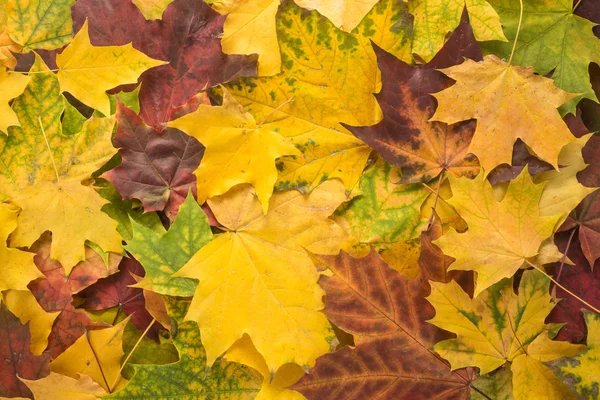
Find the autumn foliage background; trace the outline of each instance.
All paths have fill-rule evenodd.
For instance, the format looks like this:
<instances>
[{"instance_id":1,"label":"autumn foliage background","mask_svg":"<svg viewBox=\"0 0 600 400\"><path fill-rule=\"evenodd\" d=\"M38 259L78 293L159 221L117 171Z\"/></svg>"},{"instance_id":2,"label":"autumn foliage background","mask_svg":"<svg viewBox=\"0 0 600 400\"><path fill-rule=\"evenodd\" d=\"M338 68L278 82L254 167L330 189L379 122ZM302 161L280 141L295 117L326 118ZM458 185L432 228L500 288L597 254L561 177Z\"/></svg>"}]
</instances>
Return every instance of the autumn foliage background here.
<instances>
[{"instance_id":1,"label":"autumn foliage background","mask_svg":"<svg viewBox=\"0 0 600 400\"><path fill-rule=\"evenodd\" d=\"M600 85L600 1L589 0L249 0L0 0L0 397L47 399L478 399L598 399L600 375L600 191L600 106L597 95Z\"/></svg>"}]
</instances>

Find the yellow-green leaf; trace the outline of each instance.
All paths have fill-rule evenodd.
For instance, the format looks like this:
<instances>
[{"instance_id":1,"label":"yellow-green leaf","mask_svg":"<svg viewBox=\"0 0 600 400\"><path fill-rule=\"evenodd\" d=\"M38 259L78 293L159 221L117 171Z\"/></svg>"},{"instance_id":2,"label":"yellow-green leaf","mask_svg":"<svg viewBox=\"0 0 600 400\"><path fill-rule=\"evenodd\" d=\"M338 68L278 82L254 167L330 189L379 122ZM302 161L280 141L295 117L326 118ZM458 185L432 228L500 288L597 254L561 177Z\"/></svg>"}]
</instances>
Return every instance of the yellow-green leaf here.
<instances>
[{"instance_id":1,"label":"yellow-green leaf","mask_svg":"<svg viewBox=\"0 0 600 400\"><path fill-rule=\"evenodd\" d=\"M477 272L477 280L475 290L475 296L502 279L512 277L517 270L526 264L526 260L536 257L544 240L550 237L560 216L541 216L538 205L544 184L534 185L526 169L516 179L511 182L504 197L500 202L495 199L492 187L481 172L473 181L466 178L449 178L454 196L448 201L466 222L469 230L460 234L453 228L435 242L445 254L453 257L457 260L449 266L449 270L472 270Z\"/></svg>"},{"instance_id":2,"label":"yellow-green leaf","mask_svg":"<svg viewBox=\"0 0 600 400\"><path fill-rule=\"evenodd\" d=\"M173 0L132 0L133 4L137 6L147 20L152 20L161 19L163 13L166 8Z\"/></svg>"},{"instance_id":3,"label":"yellow-green leaf","mask_svg":"<svg viewBox=\"0 0 600 400\"><path fill-rule=\"evenodd\" d=\"M379 0L294 0L296 4L309 10L316 10L321 14L328 18L336 27L346 32L352 31L377 2Z\"/></svg>"},{"instance_id":4,"label":"yellow-green leaf","mask_svg":"<svg viewBox=\"0 0 600 400\"><path fill-rule=\"evenodd\" d=\"M6 27L12 39L24 47L25 52L37 49L43 49L50 50L58 48L66 44L71 40L72 31L71 7L76 0L9 0L6 4L7 23Z\"/></svg>"},{"instance_id":5,"label":"yellow-green leaf","mask_svg":"<svg viewBox=\"0 0 600 400\"><path fill-rule=\"evenodd\" d=\"M155 60L136 50L129 44L122 46L108 46L96 47L91 45L86 21L67 48L55 58L59 69L57 75L61 90L68 92L87 105L98 110L106 116L110 115L110 103L105 91L120 85L137 82L138 77L147 69L164 64L164 61Z\"/></svg>"}]
</instances>

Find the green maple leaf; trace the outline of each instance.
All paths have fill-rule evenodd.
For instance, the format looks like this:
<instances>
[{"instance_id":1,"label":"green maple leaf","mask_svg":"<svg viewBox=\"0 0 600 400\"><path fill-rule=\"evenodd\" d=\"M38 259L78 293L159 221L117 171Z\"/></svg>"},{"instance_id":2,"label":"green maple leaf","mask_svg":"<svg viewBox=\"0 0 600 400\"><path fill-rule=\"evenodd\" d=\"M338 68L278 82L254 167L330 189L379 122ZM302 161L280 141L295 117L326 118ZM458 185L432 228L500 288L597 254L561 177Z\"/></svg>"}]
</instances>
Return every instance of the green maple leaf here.
<instances>
[{"instance_id":1,"label":"green maple leaf","mask_svg":"<svg viewBox=\"0 0 600 400\"><path fill-rule=\"evenodd\" d=\"M170 276L180 269L199 249L212 240L212 233L206 215L191 194L188 194L168 232L160 228L161 233L157 233L157 228L151 229L133 220L133 239L124 248L134 255L144 268L146 272L144 279L134 286L164 294L174 296L193 296L196 286L193 280L186 278L174 278Z\"/></svg>"},{"instance_id":2,"label":"green maple leaf","mask_svg":"<svg viewBox=\"0 0 600 400\"><path fill-rule=\"evenodd\" d=\"M582 95L566 103L560 109L562 114L575 113L575 106L583 97L599 102L591 86L588 68L591 62L600 63L600 40L593 35L592 28L596 25L588 20L573 14L572 2L567 0L541 0L524 4L522 24L512 63L524 66L532 66L536 72L543 76L553 71L552 77L556 86L568 92ZM500 16L508 42L493 42L481 43L485 53L508 58L511 52L518 26L520 10L519 0L489 0Z\"/></svg>"},{"instance_id":3,"label":"green maple leaf","mask_svg":"<svg viewBox=\"0 0 600 400\"><path fill-rule=\"evenodd\" d=\"M217 360L209 370L206 361L206 354L201 342L200 334L197 324L191 321L183 321L189 305L189 301L165 298L169 314L177 326L172 332L174 345L179 350L179 362L163 365L133 365L135 375L124 388L103 398L108 399L158 398L197 399L217 399L238 400L253 399L260 389L262 378L258 372L236 363Z\"/></svg>"}]
</instances>

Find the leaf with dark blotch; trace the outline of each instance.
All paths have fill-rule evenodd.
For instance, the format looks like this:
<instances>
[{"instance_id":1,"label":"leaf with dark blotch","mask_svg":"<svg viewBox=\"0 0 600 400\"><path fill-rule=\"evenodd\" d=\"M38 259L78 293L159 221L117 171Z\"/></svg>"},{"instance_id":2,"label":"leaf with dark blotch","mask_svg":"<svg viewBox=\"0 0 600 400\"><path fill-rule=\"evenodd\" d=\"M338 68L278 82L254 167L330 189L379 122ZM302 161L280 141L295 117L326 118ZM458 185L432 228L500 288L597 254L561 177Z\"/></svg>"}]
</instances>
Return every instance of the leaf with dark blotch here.
<instances>
[{"instance_id":1,"label":"leaf with dark blotch","mask_svg":"<svg viewBox=\"0 0 600 400\"><path fill-rule=\"evenodd\" d=\"M563 225L561 226L560 230L568 230L578 228L578 237L582 251L592 269L597 259L600 258L600 192L596 191L588 195L577 207L570 215Z\"/></svg>"},{"instance_id":2,"label":"leaf with dark blotch","mask_svg":"<svg viewBox=\"0 0 600 400\"><path fill-rule=\"evenodd\" d=\"M400 183L413 183L430 181L444 170L455 176L463 176L474 177L479 172L479 165L475 156L467 152L475 127L475 121L467 121L449 125L438 122L428 122L435 112L436 100L429 94L442 90L451 85L451 81L436 69L447 67L462 62L463 57L480 60L481 52L473 36L471 28L465 18L438 55L426 65L413 67L399 60L375 46L379 67L381 71L383 87L381 92L376 96L385 118L375 126L361 127L348 127L354 135L376 150L389 162L400 167L402 172Z\"/></svg>"},{"instance_id":3,"label":"leaf with dark blotch","mask_svg":"<svg viewBox=\"0 0 600 400\"><path fill-rule=\"evenodd\" d=\"M77 2L72 9L74 31L79 30L87 17L91 42L94 46L111 45L122 45L132 42L133 47L156 59L168 61L170 63L147 71L140 77L141 84L140 97L141 116L146 123L159 130L163 130L163 123L171 119L172 108L180 106L204 88L228 81L239 76L256 76L256 56L226 55L221 52L220 37L225 19L203 1L191 0L176 0L169 5L164 12L161 20L147 21L137 7L128 1L96 0L83 0Z\"/></svg>"},{"instance_id":4,"label":"leaf with dark blotch","mask_svg":"<svg viewBox=\"0 0 600 400\"><path fill-rule=\"evenodd\" d=\"M434 311L424 298L424 293L420 281L407 278L388 267L374 250L366 258L356 259L345 253L334 257L319 256L331 269L333 276L321 278L320 283L327 293L325 313L332 322L355 337L356 348L346 347L339 351L318 358L315 367L291 388L299 391L309 399L411 399L424 398L467 399L469 395L469 385L473 378L470 370L460 369L455 371L430 348L437 342L452 336L424 321L433 317Z\"/></svg>"},{"instance_id":5,"label":"leaf with dark blotch","mask_svg":"<svg viewBox=\"0 0 600 400\"><path fill-rule=\"evenodd\" d=\"M136 198L142 202L145 211L165 211L172 221L189 190L195 191L195 176L193 172L198 166L204 152L204 148L197 140L174 128L167 128L161 133L145 124L139 116L120 102L118 102L116 117L117 121L117 133L113 140L114 146L118 147L123 161L121 165L107 172L103 176L112 183L125 200Z\"/></svg>"},{"instance_id":6,"label":"leaf with dark blotch","mask_svg":"<svg viewBox=\"0 0 600 400\"><path fill-rule=\"evenodd\" d=\"M86 247L86 260L76 265L69 276L65 276L64 270L60 263L50 259L50 237L47 232L32 246L31 250L37 253L34 258L35 264L46 277L46 279L34 281L28 286L42 308L47 312L60 312L54 323L48 341L48 350L54 359L78 339L88 327L97 326L84 311L75 309L72 303L72 295L95 283L101 278L116 272L121 257L110 253L108 267L106 266L102 257L90 249Z\"/></svg>"},{"instance_id":7,"label":"leaf with dark blotch","mask_svg":"<svg viewBox=\"0 0 600 400\"><path fill-rule=\"evenodd\" d=\"M80 293L78 297L84 298L85 300L81 307L87 310L103 310L114 307L119 307L127 316L131 315L131 320L132 324L142 331L151 323L152 317L145 308L145 300L143 294L142 289L129 287L129 285L135 284L136 280L132 274L144 276L145 271L139 262L132 258L123 258L119 266L119 272L108 277L100 280ZM148 337L158 340L158 325L154 324L152 328L148 331Z\"/></svg>"},{"instance_id":8,"label":"leaf with dark blotch","mask_svg":"<svg viewBox=\"0 0 600 400\"><path fill-rule=\"evenodd\" d=\"M9 311L5 304L0 302L0 397L28 397L32 398L32 394L25 384L23 384L17 377L28 379L38 379L49 374L49 370L50 354L46 352L39 356L35 356L30 350L30 337L29 324L22 325L20 320Z\"/></svg>"},{"instance_id":9,"label":"leaf with dark blotch","mask_svg":"<svg viewBox=\"0 0 600 400\"><path fill-rule=\"evenodd\" d=\"M598 261L592 271L581 249L579 241L575 232L568 249L568 257L575 265L564 264L561 272L559 263L551 264L555 269L554 278L563 286L571 292L594 306L600 309L600 297L598 293L600 286L600 265ZM546 323L561 323L566 325L558 333L555 340L565 340L575 343L580 343L584 341L587 331L583 315L581 311L585 306L572 295L557 286L555 296L561 299L546 319ZM565 252L566 247L572 232L558 232L555 241L561 252Z\"/></svg>"},{"instance_id":10,"label":"leaf with dark blotch","mask_svg":"<svg viewBox=\"0 0 600 400\"><path fill-rule=\"evenodd\" d=\"M431 242L443 236L443 226L435 213L430 228L421 233L421 251L418 263L421 273L421 280L428 289L430 280L438 282L447 283L453 279L458 282L463 289L472 296L474 287L473 274L471 271L447 271L454 258L445 255L439 247Z\"/></svg>"}]
</instances>

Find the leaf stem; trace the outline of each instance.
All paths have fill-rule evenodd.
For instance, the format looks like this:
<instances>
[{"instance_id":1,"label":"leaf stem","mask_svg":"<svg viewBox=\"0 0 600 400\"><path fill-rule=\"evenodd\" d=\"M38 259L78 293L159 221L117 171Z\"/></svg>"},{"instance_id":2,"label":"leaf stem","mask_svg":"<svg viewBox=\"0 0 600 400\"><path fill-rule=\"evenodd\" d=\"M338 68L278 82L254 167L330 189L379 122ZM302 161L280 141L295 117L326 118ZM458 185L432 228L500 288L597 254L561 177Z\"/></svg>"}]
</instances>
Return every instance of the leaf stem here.
<instances>
[{"instance_id":1,"label":"leaf stem","mask_svg":"<svg viewBox=\"0 0 600 400\"><path fill-rule=\"evenodd\" d=\"M258 128L264 124L270 117L284 106L289 103L293 102L295 99L295 97L292 97L287 100L279 105L258 124L257 123L257 128Z\"/></svg>"},{"instance_id":2,"label":"leaf stem","mask_svg":"<svg viewBox=\"0 0 600 400\"><path fill-rule=\"evenodd\" d=\"M529 260L524 260L532 267L540 272L553 282L555 284L573 297L588 307L592 310L597 313L600 313L600 310L584 300L569 290L554 279L545 272L544 270L530 262Z\"/></svg>"},{"instance_id":3,"label":"leaf stem","mask_svg":"<svg viewBox=\"0 0 600 400\"><path fill-rule=\"evenodd\" d=\"M520 13L518 25L516 35L514 41L513 46L510 57L508 63L510 65L512 61L516 48L521 27L523 15L523 11L524 7L523 4L523 0L519 0L520 4Z\"/></svg>"},{"instance_id":4,"label":"leaf stem","mask_svg":"<svg viewBox=\"0 0 600 400\"><path fill-rule=\"evenodd\" d=\"M38 116L38 122L39 122L44 139L49 152L50 158L52 162L58 183L60 183L60 180L58 170L56 166L54 158L44 129L41 118L42 117Z\"/></svg>"},{"instance_id":5,"label":"leaf stem","mask_svg":"<svg viewBox=\"0 0 600 400\"><path fill-rule=\"evenodd\" d=\"M558 272L556 276L556 281L560 280L560 276L561 276L564 265L572 240L577 229L573 229L571 233L566 246L565 251L561 260L561 263Z\"/></svg>"},{"instance_id":6,"label":"leaf stem","mask_svg":"<svg viewBox=\"0 0 600 400\"><path fill-rule=\"evenodd\" d=\"M572 12L573 14L575 11L582 1L583 0L579 0L573 7Z\"/></svg>"},{"instance_id":7,"label":"leaf stem","mask_svg":"<svg viewBox=\"0 0 600 400\"><path fill-rule=\"evenodd\" d=\"M470 383L470 387L478 393L484 397L488 400L494 400L482 391L471 384Z\"/></svg>"},{"instance_id":8,"label":"leaf stem","mask_svg":"<svg viewBox=\"0 0 600 400\"><path fill-rule=\"evenodd\" d=\"M87 341L94 356L98 365L104 382L106 386L109 393L112 393L111 386L109 386L105 375L100 361L94 348L91 342L91 340L89 336L89 330L86 329L85 334Z\"/></svg>"},{"instance_id":9,"label":"leaf stem","mask_svg":"<svg viewBox=\"0 0 600 400\"><path fill-rule=\"evenodd\" d=\"M435 214L441 188L442 183L444 179L444 174L445 170L442 170L441 174L440 175L435 193L435 197L434 202L431 213L427 225L427 229L429 229L433 221L434 214Z\"/></svg>"},{"instance_id":10,"label":"leaf stem","mask_svg":"<svg viewBox=\"0 0 600 400\"><path fill-rule=\"evenodd\" d=\"M119 381L121 377L121 373L132 355L148 332L149 330L156 320L157 319L153 318L132 349L127 356L120 369L118 373L116 378L110 387L110 391L108 392L111 392Z\"/></svg>"}]
</instances>

